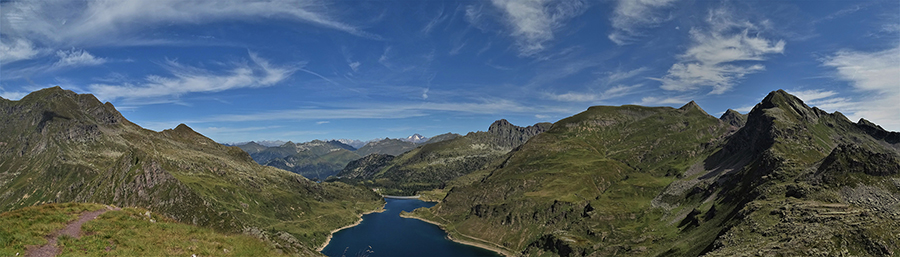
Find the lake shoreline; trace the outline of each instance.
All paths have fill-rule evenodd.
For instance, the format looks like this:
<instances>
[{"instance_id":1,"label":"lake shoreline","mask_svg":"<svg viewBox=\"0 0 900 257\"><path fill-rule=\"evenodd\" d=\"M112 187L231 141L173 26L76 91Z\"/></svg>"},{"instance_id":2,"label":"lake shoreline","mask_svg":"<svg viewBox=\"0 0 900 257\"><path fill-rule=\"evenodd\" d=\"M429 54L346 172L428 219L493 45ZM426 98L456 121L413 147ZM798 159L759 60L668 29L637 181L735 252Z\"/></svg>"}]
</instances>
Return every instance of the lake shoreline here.
<instances>
[{"instance_id":1,"label":"lake shoreline","mask_svg":"<svg viewBox=\"0 0 900 257\"><path fill-rule=\"evenodd\" d=\"M419 195L411 196L400 196L384 195L380 195L384 198L393 199L418 199L422 196Z\"/></svg>"},{"instance_id":2,"label":"lake shoreline","mask_svg":"<svg viewBox=\"0 0 900 257\"><path fill-rule=\"evenodd\" d=\"M452 237L443 224L433 221L410 215L401 213L400 217L404 218L408 218L415 219L431 224L438 226L441 229L447 234L446 238L451 241L461 244L467 245L484 249L495 252L501 255L508 257L512 257L515 256L506 250L496 246L491 245L481 242L471 241Z\"/></svg>"},{"instance_id":3,"label":"lake shoreline","mask_svg":"<svg viewBox=\"0 0 900 257\"><path fill-rule=\"evenodd\" d=\"M359 219L355 223L336 229L331 231L322 245L316 249L317 252L321 252L327 247L331 240L333 236L333 234L339 231L359 225L363 220L363 216L368 214L375 213L380 213L386 211L385 207L387 203L385 203L381 208L361 213L357 215Z\"/></svg>"}]
</instances>

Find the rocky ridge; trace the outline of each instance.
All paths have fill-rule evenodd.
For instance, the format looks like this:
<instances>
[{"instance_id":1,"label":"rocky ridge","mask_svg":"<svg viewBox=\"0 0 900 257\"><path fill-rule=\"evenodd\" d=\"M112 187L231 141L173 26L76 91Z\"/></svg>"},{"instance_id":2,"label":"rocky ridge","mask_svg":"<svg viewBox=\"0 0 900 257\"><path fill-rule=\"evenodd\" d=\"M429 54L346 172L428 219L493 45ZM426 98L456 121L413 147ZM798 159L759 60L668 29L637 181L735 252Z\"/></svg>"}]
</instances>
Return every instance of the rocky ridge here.
<instances>
[{"instance_id":1,"label":"rocky ridge","mask_svg":"<svg viewBox=\"0 0 900 257\"><path fill-rule=\"evenodd\" d=\"M597 256L601 255L680 256L731 256L744 254L805 256L835 254L888 256L897 254L899 224L897 220L900 178L896 171L900 154L892 141L894 133L881 130L876 125L850 122L841 113L829 113L807 106L799 99L780 90L769 94L747 115L746 124L736 131L729 119L715 119L691 102L680 109L631 106L610 107L599 106L558 122L548 131L536 136L512 152L502 165L487 168L485 177L453 188L439 204L429 209L419 209L411 215L443 223L455 238L473 237L483 239L521 255Z\"/></svg>"}]
</instances>

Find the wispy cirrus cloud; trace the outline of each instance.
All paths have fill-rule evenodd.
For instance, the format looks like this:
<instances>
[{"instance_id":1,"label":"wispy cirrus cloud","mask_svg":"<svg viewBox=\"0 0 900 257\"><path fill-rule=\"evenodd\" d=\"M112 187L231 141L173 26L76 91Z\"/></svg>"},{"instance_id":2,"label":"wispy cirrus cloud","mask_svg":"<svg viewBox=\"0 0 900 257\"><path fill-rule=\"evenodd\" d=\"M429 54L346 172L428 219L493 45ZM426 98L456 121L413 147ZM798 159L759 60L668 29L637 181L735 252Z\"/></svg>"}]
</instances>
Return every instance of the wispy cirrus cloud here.
<instances>
[{"instance_id":1,"label":"wispy cirrus cloud","mask_svg":"<svg viewBox=\"0 0 900 257\"><path fill-rule=\"evenodd\" d=\"M766 60L772 54L783 53L786 43L782 40L777 41L764 38L760 35L761 29L753 23L735 18L731 12L723 8L710 11L706 20L708 28L691 28L690 33L692 41L690 46L684 54L678 56L679 62L672 65L665 76L655 79L662 83L661 88L670 91L694 91L705 88L711 88L710 94L721 94L731 89L737 81L741 80L746 75L765 70L765 66L757 62Z\"/></svg>"},{"instance_id":2,"label":"wispy cirrus cloud","mask_svg":"<svg viewBox=\"0 0 900 257\"><path fill-rule=\"evenodd\" d=\"M547 42L553 40L555 36L555 31L562 27L568 20L583 13L588 6L584 1L578 0L492 0L492 4L502 12L504 18L504 22L510 30L509 34L515 38L521 56L531 56L544 50ZM475 16L474 11L467 10L467 16Z\"/></svg>"},{"instance_id":3,"label":"wispy cirrus cloud","mask_svg":"<svg viewBox=\"0 0 900 257\"><path fill-rule=\"evenodd\" d=\"M0 40L0 64L11 63L17 61L30 59L36 56L41 52L31 41L20 38L13 39L10 43L8 39Z\"/></svg>"},{"instance_id":4,"label":"wispy cirrus cloud","mask_svg":"<svg viewBox=\"0 0 900 257\"><path fill-rule=\"evenodd\" d=\"M607 72L606 77L604 83L607 85L615 83L624 80L632 78L636 76L645 72L649 71L649 68L645 67L641 67L639 68L625 71L617 70L613 72Z\"/></svg>"},{"instance_id":5,"label":"wispy cirrus cloud","mask_svg":"<svg viewBox=\"0 0 900 257\"><path fill-rule=\"evenodd\" d=\"M10 100L18 100L27 95L30 92L16 91L7 91L2 87L0 87L0 97Z\"/></svg>"},{"instance_id":6,"label":"wispy cirrus cloud","mask_svg":"<svg viewBox=\"0 0 900 257\"><path fill-rule=\"evenodd\" d=\"M35 54L34 41L49 47L64 45L114 45L120 43L121 39L133 40L142 37L141 32L152 27L171 24L199 24L233 20L276 19L291 20L345 32L356 36L377 39L381 36L366 32L355 26L339 21L329 9L327 2L320 0L266 0L260 1L244 0L224 1L202 0L160 0L108 1L96 0L82 1L48 0L46 1L13 1L0 3L2 18L0 29L5 40L14 43L2 45L4 54L0 58L3 62L33 58ZM148 39L147 42L156 42L161 39Z\"/></svg>"},{"instance_id":7,"label":"wispy cirrus cloud","mask_svg":"<svg viewBox=\"0 0 900 257\"><path fill-rule=\"evenodd\" d=\"M815 89L810 90L790 91L787 92L797 97L806 102L815 101L821 99L830 97L839 94L836 92L831 90Z\"/></svg>"},{"instance_id":8,"label":"wispy cirrus cloud","mask_svg":"<svg viewBox=\"0 0 900 257\"><path fill-rule=\"evenodd\" d=\"M617 0L613 15L611 19L613 30L608 36L609 39L618 45L625 45L631 43L634 39L642 34L640 30L647 27L655 26L669 19L661 14L661 10L669 6L677 0Z\"/></svg>"},{"instance_id":9,"label":"wispy cirrus cloud","mask_svg":"<svg viewBox=\"0 0 900 257\"><path fill-rule=\"evenodd\" d=\"M834 74L838 79L850 82L850 85L862 96L854 100L844 97L832 97L837 95L826 92L819 92L810 100L812 104L827 110L840 110L853 119L862 118L872 121L890 130L900 131L900 78L900 45L885 50L868 52L852 50L841 50L822 60L823 65L834 69Z\"/></svg>"},{"instance_id":10,"label":"wispy cirrus cloud","mask_svg":"<svg viewBox=\"0 0 900 257\"><path fill-rule=\"evenodd\" d=\"M643 84L637 84L635 85L619 85L608 88L599 93L587 92L570 92L562 94L546 94L547 97L554 100L564 102L595 102L613 99L633 94L637 89L643 86Z\"/></svg>"},{"instance_id":11,"label":"wispy cirrus cloud","mask_svg":"<svg viewBox=\"0 0 900 257\"><path fill-rule=\"evenodd\" d=\"M100 65L111 61L106 58L97 57L82 49L71 48L70 50L58 50L56 53L57 58L55 62L51 63L39 63L35 64L31 63L27 65L21 66L3 67L3 73L0 79L9 80L24 78L40 74L45 74L63 70L76 68L80 67Z\"/></svg>"},{"instance_id":12,"label":"wispy cirrus cloud","mask_svg":"<svg viewBox=\"0 0 900 257\"><path fill-rule=\"evenodd\" d=\"M56 53L59 58L60 59L51 66L57 68L71 67L90 66L100 65L107 62L107 59L103 58L99 58L94 56L88 52L84 50L77 50L73 48L73 49L66 51L60 50Z\"/></svg>"},{"instance_id":13,"label":"wispy cirrus cloud","mask_svg":"<svg viewBox=\"0 0 900 257\"><path fill-rule=\"evenodd\" d=\"M271 64L266 60L251 52L249 52L250 62L236 63L227 71L219 73L178 63L177 61L168 60L163 65L171 74L166 77L155 75L147 76L142 83L129 83L116 85L106 84L93 84L89 86L90 91L99 97L106 100L121 99L142 99L166 97L176 97L187 93L202 92L216 92L238 88L248 88L272 86L286 79L300 68L296 67L284 67Z\"/></svg>"},{"instance_id":14,"label":"wispy cirrus cloud","mask_svg":"<svg viewBox=\"0 0 900 257\"><path fill-rule=\"evenodd\" d=\"M635 104L640 105L645 105L649 106L660 105L683 104L685 104L691 101L689 97L683 96L674 96L670 97L656 96L650 96L648 97L643 97L640 102L636 102Z\"/></svg>"},{"instance_id":15,"label":"wispy cirrus cloud","mask_svg":"<svg viewBox=\"0 0 900 257\"><path fill-rule=\"evenodd\" d=\"M418 103L414 102L398 103L367 103L355 105L347 105L336 107L314 107L279 110L273 110L256 113L244 114L230 114L218 115L202 119L176 122L150 122L146 123L162 128L180 123L193 124L216 123L231 123L269 121L315 121L349 119L397 119L426 116L438 113L503 114L520 114L533 115L538 114L547 115L572 114L575 110L551 106L542 106L524 105L513 101L501 99L485 99L473 101L447 102L432 102Z\"/></svg>"}]
</instances>

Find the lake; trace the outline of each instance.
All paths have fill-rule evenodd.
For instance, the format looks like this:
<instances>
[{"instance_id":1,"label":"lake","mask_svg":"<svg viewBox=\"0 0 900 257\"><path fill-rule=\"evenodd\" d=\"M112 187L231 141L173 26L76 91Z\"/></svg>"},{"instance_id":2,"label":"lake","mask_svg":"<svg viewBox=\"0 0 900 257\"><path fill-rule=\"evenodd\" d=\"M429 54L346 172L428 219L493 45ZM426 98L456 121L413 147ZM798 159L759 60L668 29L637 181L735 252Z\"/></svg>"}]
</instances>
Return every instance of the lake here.
<instances>
[{"instance_id":1,"label":"lake","mask_svg":"<svg viewBox=\"0 0 900 257\"><path fill-rule=\"evenodd\" d=\"M372 213L363 216L363 220L359 225L334 233L330 243L322 250L323 254L334 257L345 256L349 257L362 256L374 257L383 256L494 256L501 256L489 250L461 244L446 239L447 234L437 226L415 219L403 218L398 215L402 211L411 211L417 208L434 206L435 203L424 202L416 199L394 199L386 198L385 211L380 213Z\"/></svg>"}]
</instances>

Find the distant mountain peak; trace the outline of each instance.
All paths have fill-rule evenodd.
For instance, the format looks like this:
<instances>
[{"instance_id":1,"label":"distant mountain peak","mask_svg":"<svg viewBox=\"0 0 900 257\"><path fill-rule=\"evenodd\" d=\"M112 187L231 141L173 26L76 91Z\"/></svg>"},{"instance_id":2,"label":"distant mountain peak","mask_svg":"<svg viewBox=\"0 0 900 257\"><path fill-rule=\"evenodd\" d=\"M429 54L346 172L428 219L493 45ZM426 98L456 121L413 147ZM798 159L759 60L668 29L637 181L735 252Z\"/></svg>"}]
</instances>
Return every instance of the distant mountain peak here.
<instances>
[{"instance_id":1,"label":"distant mountain peak","mask_svg":"<svg viewBox=\"0 0 900 257\"><path fill-rule=\"evenodd\" d=\"M708 113L699 106L694 100L691 101L679 108L679 110L686 111L697 110L707 115L709 115Z\"/></svg>"},{"instance_id":2,"label":"distant mountain peak","mask_svg":"<svg viewBox=\"0 0 900 257\"><path fill-rule=\"evenodd\" d=\"M417 133L401 140L405 141L410 142L418 144L421 143L426 142L429 138L423 136Z\"/></svg>"},{"instance_id":3,"label":"distant mountain peak","mask_svg":"<svg viewBox=\"0 0 900 257\"><path fill-rule=\"evenodd\" d=\"M358 149L366 144L369 141L363 141L356 139L336 139L336 141L338 141L347 145L349 145L355 148L356 149Z\"/></svg>"},{"instance_id":4,"label":"distant mountain peak","mask_svg":"<svg viewBox=\"0 0 900 257\"><path fill-rule=\"evenodd\" d=\"M173 129L177 132L189 132L196 133L194 130L185 124L184 123L180 123L182 124L177 125L175 129Z\"/></svg>"},{"instance_id":5,"label":"distant mountain peak","mask_svg":"<svg viewBox=\"0 0 900 257\"><path fill-rule=\"evenodd\" d=\"M497 127L513 125L510 122L505 119L501 119L493 122L490 126L491 127Z\"/></svg>"},{"instance_id":6,"label":"distant mountain peak","mask_svg":"<svg viewBox=\"0 0 900 257\"><path fill-rule=\"evenodd\" d=\"M744 126L746 124L747 116L746 114L742 114L732 109L728 109L719 119L728 124L739 128Z\"/></svg>"},{"instance_id":7,"label":"distant mountain peak","mask_svg":"<svg viewBox=\"0 0 900 257\"><path fill-rule=\"evenodd\" d=\"M881 130L885 130L882 127L874 123L863 118L860 118L860 119L857 123L860 125L870 126Z\"/></svg>"},{"instance_id":8,"label":"distant mountain peak","mask_svg":"<svg viewBox=\"0 0 900 257\"><path fill-rule=\"evenodd\" d=\"M792 95L781 89L774 91L770 92L760 103L761 107L765 108L769 108L779 106L790 106L792 105L797 107L802 106L809 109L802 100Z\"/></svg>"}]
</instances>

